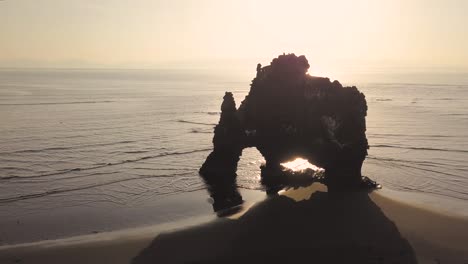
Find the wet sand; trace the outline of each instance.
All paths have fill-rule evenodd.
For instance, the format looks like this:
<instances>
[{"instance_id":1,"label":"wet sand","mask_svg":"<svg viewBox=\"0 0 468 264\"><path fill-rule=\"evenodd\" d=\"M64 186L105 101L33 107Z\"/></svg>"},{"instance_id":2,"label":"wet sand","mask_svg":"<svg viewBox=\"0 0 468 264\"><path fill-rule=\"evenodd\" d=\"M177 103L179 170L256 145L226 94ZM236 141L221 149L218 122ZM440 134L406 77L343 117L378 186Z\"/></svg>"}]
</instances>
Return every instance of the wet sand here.
<instances>
[{"instance_id":1,"label":"wet sand","mask_svg":"<svg viewBox=\"0 0 468 264\"><path fill-rule=\"evenodd\" d=\"M241 212L228 218L217 219L211 214L176 222L143 228L138 228L71 238L12 246L0 247L0 263L131 263L225 263L287 263L303 261L318 263L384 263L468 263L468 219L441 213L399 202L381 195L377 191L370 194L362 192L331 196L326 192L326 188L318 183L308 187L284 191L278 196L263 199L265 193L259 192L245 196L246 204ZM201 199L206 199L206 192L199 192Z\"/></svg>"}]
</instances>

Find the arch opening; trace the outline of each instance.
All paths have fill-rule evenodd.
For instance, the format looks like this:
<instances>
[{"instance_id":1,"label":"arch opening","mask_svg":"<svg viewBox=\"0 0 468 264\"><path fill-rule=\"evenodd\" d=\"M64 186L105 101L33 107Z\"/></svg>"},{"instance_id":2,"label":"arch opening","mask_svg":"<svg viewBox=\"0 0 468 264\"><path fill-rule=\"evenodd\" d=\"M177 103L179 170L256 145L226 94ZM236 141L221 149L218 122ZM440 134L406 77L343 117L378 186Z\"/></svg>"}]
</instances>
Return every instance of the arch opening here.
<instances>
[{"instance_id":1,"label":"arch opening","mask_svg":"<svg viewBox=\"0 0 468 264\"><path fill-rule=\"evenodd\" d=\"M241 188L260 190L262 189L261 180L261 168L265 163L265 159L256 147L249 147L243 149L238 163L237 170L237 186Z\"/></svg>"},{"instance_id":2,"label":"arch opening","mask_svg":"<svg viewBox=\"0 0 468 264\"><path fill-rule=\"evenodd\" d=\"M293 160L282 163L280 163L281 166L288 170L290 170L296 172L302 172L308 169L310 169L316 172L323 172L326 170L311 163L306 159L299 157L298 157L294 159Z\"/></svg>"}]
</instances>

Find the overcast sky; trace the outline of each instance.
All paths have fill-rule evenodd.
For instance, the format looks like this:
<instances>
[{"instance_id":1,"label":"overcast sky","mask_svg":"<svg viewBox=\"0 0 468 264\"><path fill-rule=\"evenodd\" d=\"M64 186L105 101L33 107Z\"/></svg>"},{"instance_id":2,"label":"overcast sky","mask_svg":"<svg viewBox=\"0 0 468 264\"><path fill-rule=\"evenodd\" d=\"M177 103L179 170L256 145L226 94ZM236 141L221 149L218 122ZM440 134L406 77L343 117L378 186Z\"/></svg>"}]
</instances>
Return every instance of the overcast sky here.
<instances>
[{"instance_id":1,"label":"overcast sky","mask_svg":"<svg viewBox=\"0 0 468 264\"><path fill-rule=\"evenodd\" d=\"M224 60L243 61L260 61L288 51L304 55L320 64L347 63L359 65L399 65L468 67L468 1L458 0L367 0L337 1L291 0L285 1L263 0L254 1L188 0L0 0L0 67L121 67L138 68L186 65Z\"/></svg>"}]
</instances>

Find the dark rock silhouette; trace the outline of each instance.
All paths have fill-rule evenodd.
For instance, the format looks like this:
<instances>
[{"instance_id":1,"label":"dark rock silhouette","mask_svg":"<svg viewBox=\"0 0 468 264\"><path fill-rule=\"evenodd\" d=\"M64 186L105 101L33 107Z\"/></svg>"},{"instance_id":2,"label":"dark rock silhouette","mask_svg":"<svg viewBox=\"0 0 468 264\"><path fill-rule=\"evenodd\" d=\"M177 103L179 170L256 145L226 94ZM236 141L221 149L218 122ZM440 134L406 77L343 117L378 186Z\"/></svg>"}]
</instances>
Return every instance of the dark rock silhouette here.
<instances>
[{"instance_id":1,"label":"dark rock silhouette","mask_svg":"<svg viewBox=\"0 0 468 264\"><path fill-rule=\"evenodd\" d=\"M215 128L213 141L214 149L200 169L200 173L207 185L214 202L215 211L242 203L242 199L236 187L236 176L237 164L244 148L255 146L267 161L261 170L262 182L269 193L274 193L289 183L284 176L284 169L280 164L299 156L326 170L322 182L327 185L329 192L354 191L364 186L361 174L361 168L369 147L365 133L367 108L365 97L356 87L344 87L337 81L331 82L328 78L314 77L307 74L309 63L305 57L292 54L283 55L273 60L269 66L257 65L257 73L252 82L250 91L237 110L232 93L226 92L221 108L221 115L219 123Z\"/></svg>"}]
</instances>

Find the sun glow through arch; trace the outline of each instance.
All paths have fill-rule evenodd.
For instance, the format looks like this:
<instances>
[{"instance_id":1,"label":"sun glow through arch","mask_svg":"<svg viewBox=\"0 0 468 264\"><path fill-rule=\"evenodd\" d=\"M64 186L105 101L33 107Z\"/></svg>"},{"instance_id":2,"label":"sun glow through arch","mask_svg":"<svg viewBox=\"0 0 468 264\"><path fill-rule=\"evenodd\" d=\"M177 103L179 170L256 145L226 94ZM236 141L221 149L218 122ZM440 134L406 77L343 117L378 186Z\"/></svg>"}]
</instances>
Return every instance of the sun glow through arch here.
<instances>
[{"instance_id":1,"label":"sun glow through arch","mask_svg":"<svg viewBox=\"0 0 468 264\"><path fill-rule=\"evenodd\" d=\"M307 169L311 169L318 172L324 171L324 169L319 167L311 163L307 160L299 157L289 162L281 163L281 164L284 168L299 172L299 171L303 171Z\"/></svg>"}]
</instances>

